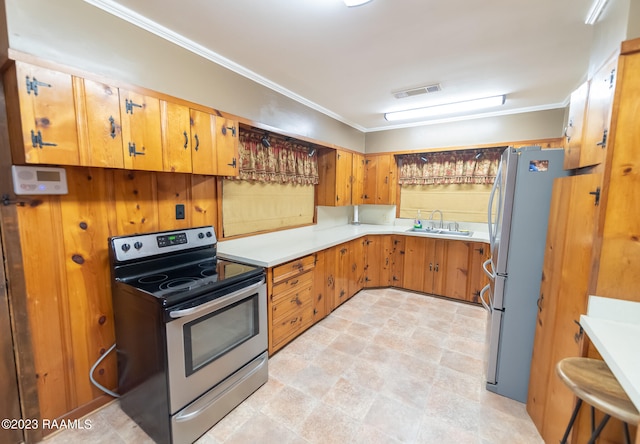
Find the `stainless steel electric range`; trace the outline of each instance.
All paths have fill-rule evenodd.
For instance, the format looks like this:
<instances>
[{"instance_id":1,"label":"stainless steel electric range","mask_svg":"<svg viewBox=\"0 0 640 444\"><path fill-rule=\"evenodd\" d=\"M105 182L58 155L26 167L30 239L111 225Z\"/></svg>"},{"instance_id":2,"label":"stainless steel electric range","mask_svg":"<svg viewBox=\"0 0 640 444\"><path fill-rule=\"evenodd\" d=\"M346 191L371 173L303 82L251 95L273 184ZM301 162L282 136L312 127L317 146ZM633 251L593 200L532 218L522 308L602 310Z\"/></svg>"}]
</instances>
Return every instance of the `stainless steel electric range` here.
<instances>
[{"instance_id":1,"label":"stainless steel electric range","mask_svg":"<svg viewBox=\"0 0 640 444\"><path fill-rule=\"evenodd\" d=\"M266 284L264 268L216 259L216 236L212 226L198 228L114 237L109 239L112 285L121 408L158 443L190 443L198 438L268 380Z\"/></svg>"}]
</instances>

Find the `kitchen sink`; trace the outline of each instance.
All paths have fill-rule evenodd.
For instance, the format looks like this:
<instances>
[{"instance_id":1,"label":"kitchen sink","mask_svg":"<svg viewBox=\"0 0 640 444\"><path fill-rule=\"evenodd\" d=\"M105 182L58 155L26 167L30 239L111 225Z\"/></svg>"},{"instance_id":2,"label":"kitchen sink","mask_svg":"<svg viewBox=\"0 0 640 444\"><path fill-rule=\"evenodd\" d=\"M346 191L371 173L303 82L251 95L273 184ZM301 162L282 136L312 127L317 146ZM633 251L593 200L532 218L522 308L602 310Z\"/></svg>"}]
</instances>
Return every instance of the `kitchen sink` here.
<instances>
[{"instance_id":1,"label":"kitchen sink","mask_svg":"<svg viewBox=\"0 0 640 444\"><path fill-rule=\"evenodd\" d=\"M471 236L473 232L466 230L451 230L443 228L442 229L438 228L417 228L413 227L406 231L410 232L417 233L428 235L439 235L458 236L462 236L466 237Z\"/></svg>"}]
</instances>

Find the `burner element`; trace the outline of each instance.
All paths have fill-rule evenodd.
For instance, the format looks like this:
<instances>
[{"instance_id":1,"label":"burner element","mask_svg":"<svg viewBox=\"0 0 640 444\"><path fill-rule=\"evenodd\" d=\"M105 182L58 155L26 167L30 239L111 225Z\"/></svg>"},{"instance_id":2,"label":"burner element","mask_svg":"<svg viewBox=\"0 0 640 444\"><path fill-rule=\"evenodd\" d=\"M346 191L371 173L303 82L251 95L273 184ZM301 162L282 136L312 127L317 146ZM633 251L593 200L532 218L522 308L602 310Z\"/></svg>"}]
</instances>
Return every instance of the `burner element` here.
<instances>
[{"instance_id":1,"label":"burner element","mask_svg":"<svg viewBox=\"0 0 640 444\"><path fill-rule=\"evenodd\" d=\"M216 268L212 267L208 267L210 268L203 268L200 274L204 277L207 277L212 276L216 274Z\"/></svg>"},{"instance_id":2,"label":"burner element","mask_svg":"<svg viewBox=\"0 0 640 444\"><path fill-rule=\"evenodd\" d=\"M191 287L191 285L199 281L199 278L189 277L179 277L181 278L176 278L166 282L164 282L158 287L162 290L169 289L187 289Z\"/></svg>"},{"instance_id":3,"label":"burner element","mask_svg":"<svg viewBox=\"0 0 640 444\"><path fill-rule=\"evenodd\" d=\"M138 280L139 283L144 284L149 284L161 282L167 279L169 275L163 274L154 274L156 275L151 275L143 277L139 279Z\"/></svg>"}]
</instances>

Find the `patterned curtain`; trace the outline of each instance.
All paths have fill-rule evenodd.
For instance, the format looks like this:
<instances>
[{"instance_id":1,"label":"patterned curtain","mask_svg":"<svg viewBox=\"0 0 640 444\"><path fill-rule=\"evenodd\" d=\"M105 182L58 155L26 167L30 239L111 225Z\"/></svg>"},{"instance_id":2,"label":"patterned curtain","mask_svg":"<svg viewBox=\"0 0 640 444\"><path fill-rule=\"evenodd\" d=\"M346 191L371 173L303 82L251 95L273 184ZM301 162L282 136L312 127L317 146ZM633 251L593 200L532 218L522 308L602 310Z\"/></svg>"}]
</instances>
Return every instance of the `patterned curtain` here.
<instances>
[{"instance_id":1,"label":"patterned curtain","mask_svg":"<svg viewBox=\"0 0 640 444\"><path fill-rule=\"evenodd\" d=\"M501 154L506 147L494 148L411 154L399 156L399 183L409 185L454 184L492 184L495 178Z\"/></svg>"},{"instance_id":2,"label":"patterned curtain","mask_svg":"<svg viewBox=\"0 0 640 444\"><path fill-rule=\"evenodd\" d=\"M279 183L288 183L310 185L318 184L318 177L317 154L309 155L309 147L274 137L268 137L271 147L265 147L261 140L265 135L247 132L241 130L239 136L239 175L236 179L258 182Z\"/></svg>"}]
</instances>

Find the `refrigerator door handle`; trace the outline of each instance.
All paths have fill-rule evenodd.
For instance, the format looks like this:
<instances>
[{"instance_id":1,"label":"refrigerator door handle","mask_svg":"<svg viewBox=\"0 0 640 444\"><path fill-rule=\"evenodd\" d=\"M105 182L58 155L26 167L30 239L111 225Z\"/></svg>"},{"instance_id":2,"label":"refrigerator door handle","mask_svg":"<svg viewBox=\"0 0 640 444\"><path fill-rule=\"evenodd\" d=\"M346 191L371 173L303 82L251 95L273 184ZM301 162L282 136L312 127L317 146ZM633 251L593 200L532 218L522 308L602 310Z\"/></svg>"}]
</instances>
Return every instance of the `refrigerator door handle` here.
<instances>
[{"instance_id":1,"label":"refrigerator door handle","mask_svg":"<svg viewBox=\"0 0 640 444\"><path fill-rule=\"evenodd\" d=\"M491 286L492 285L488 284L480 290L479 298L481 303L484 308L490 313L493 311L491 306L489 304L485 299L485 294L489 291L490 291Z\"/></svg>"},{"instance_id":2,"label":"refrigerator door handle","mask_svg":"<svg viewBox=\"0 0 640 444\"><path fill-rule=\"evenodd\" d=\"M495 243L495 239L493 221L492 214L494 198L498 189L498 185L501 180L502 160L501 160L498 167L496 174L496 179L495 179L490 193L488 207L488 227L490 246L493 251ZM500 208L497 209L500 211Z\"/></svg>"},{"instance_id":3,"label":"refrigerator door handle","mask_svg":"<svg viewBox=\"0 0 640 444\"><path fill-rule=\"evenodd\" d=\"M492 258L490 258L483 262L482 266L483 270L485 273L492 281L495 280L495 273L493 269L493 263ZM488 268L489 264L491 266L491 270L490 272Z\"/></svg>"}]
</instances>

